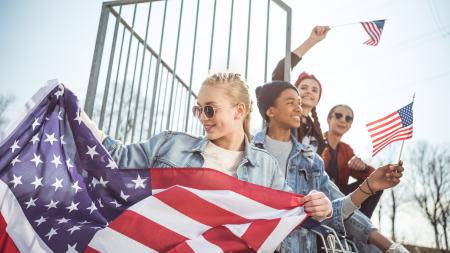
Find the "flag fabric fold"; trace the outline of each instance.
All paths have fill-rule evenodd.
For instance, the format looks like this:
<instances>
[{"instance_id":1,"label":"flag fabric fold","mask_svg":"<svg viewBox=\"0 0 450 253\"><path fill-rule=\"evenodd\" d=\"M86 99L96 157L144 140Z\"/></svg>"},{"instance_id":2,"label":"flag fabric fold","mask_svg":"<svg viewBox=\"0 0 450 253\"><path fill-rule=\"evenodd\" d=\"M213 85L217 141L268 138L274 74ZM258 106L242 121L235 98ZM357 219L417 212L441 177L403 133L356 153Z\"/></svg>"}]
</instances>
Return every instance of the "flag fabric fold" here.
<instances>
[{"instance_id":1,"label":"flag fabric fold","mask_svg":"<svg viewBox=\"0 0 450 253\"><path fill-rule=\"evenodd\" d=\"M80 108L76 96L63 85L54 81L35 95L26 112L19 117L15 125L5 136L0 145L0 252L204 252L226 252L237 251L272 252L283 239L307 217L302 207L296 200L300 195L275 190L244 182L214 170L201 168L127 168L119 169L108 153L80 119Z\"/></svg>"},{"instance_id":2,"label":"flag fabric fold","mask_svg":"<svg viewBox=\"0 0 450 253\"><path fill-rule=\"evenodd\" d=\"M404 140L412 138L413 132L413 102L392 113L388 115L376 120L366 124L369 134L371 138L373 147L372 156L374 156L379 152L385 147L391 143L397 141Z\"/></svg>"},{"instance_id":3,"label":"flag fabric fold","mask_svg":"<svg viewBox=\"0 0 450 253\"><path fill-rule=\"evenodd\" d=\"M381 36L385 22L385 20L374 20L376 21L362 22L361 23L362 25L368 35L369 35L370 39L363 43L372 46L377 46L381 38Z\"/></svg>"}]
</instances>

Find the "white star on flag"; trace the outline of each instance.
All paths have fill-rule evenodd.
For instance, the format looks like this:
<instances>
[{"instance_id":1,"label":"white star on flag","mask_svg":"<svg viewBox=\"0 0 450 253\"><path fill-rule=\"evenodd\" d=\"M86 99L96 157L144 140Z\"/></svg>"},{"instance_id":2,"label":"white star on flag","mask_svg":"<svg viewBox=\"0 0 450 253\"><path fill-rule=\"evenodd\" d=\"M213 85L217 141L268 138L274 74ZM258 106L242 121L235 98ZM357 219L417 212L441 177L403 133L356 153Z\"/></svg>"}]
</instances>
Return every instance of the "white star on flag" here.
<instances>
[{"instance_id":1,"label":"white star on flag","mask_svg":"<svg viewBox=\"0 0 450 253\"><path fill-rule=\"evenodd\" d=\"M107 167L111 169L117 169L118 167L117 165L112 159L108 158L109 162L106 166Z\"/></svg>"},{"instance_id":2,"label":"white star on flag","mask_svg":"<svg viewBox=\"0 0 450 253\"><path fill-rule=\"evenodd\" d=\"M12 146L10 146L11 152L12 153L14 153L15 149L20 149L20 146L18 144L18 140L15 140Z\"/></svg>"},{"instance_id":3,"label":"white star on flag","mask_svg":"<svg viewBox=\"0 0 450 253\"><path fill-rule=\"evenodd\" d=\"M25 204L27 205L26 209L27 209L31 206L36 206L36 205L35 201L39 198L33 199L31 196L29 201L24 203Z\"/></svg>"},{"instance_id":4,"label":"white star on flag","mask_svg":"<svg viewBox=\"0 0 450 253\"><path fill-rule=\"evenodd\" d=\"M46 222L47 218L45 218L42 216L37 220L34 221L37 223L37 226L41 225L43 222Z\"/></svg>"},{"instance_id":5,"label":"white star on flag","mask_svg":"<svg viewBox=\"0 0 450 253\"><path fill-rule=\"evenodd\" d=\"M63 113L63 111L59 111L58 114L58 116L57 116L59 120L63 120L62 115L61 117L61 113Z\"/></svg>"},{"instance_id":6,"label":"white star on flag","mask_svg":"<svg viewBox=\"0 0 450 253\"><path fill-rule=\"evenodd\" d=\"M73 119L78 122L79 126L81 124L82 120L80 116L80 112L79 112L75 115L77 116Z\"/></svg>"},{"instance_id":7,"label":"white star on flag","mask_svg":"<svg viewBox=\"0 0 450 253\"><path fill-rule=\"evenodd\" d=\"M57 178L55 178L55 182L51 185L54 187L55 187L55 192L59 189L57 188L61 188L63 187L62 184L63 179L60 179L60 180Z\"/></svg>"},{"instance_id":8,"label":"white star on flag","mask_svg":"<svg viewBox=\"0 0 450 253\"><path fill-rule=\"evenodd\" d=\"M71 200L71 205L65 208L69 210L69 213L73 211L74 210L78 210L78 208L79 202L76 203L76 204L72 201Z\"/></svg>"},{"instance_id":9,"label":"white star on flag","mask_svg":"<svg viewBox=\"0 0 450 253\"><path fill-rule=\"evenodd\" d=\"M55 92L54 94L57 98L58 100L59 98L59 97L63 95L64 93L64 88L62 87L60 85L60 89L61 87L62 89Z\"/></svg>"},{"instance_id":10,"label":"white star on flag","mask_svg":"<svg viewBox=\"0 0 450 253\"><path fill-rule=\"evenodd\" d=\"M34 158L30 160L30 161L35 163L36 169L40 163L43 163L41 159L40 160L40 155L36 155L36 153L34 153Z\"/></svg>"},{"instance_id":11,"label":"white star on flag","mask_svg":"<svg viewBox=\"0 0 450 253\"><path fill-rule=\"evenodd\" d=\"M38 138L39 133L38 133L34 135L30 141L31 143L32 141L33 145L40 141L39 136Z\"/></svg>"},{"instance_id":12,"label":"white star on flag","mask_svg":"<svg viewBox=\"0 0 450 253\"><path fill-rule=\"evenodd\" d=\"M120 207L123 205L119 203L118 204L117 200L113 200L115 201L111 201L110 203L114 204L116 208Z\"/></svg>"},{"instance_id":13,"label":"white star on flag","mask_svg":"<svg viewBox=\"0 0 450 253\"><path fill-rule=\"evenodd\" d=\"M14 184L14 188L16 188L16 186L20 184L20 185L22 184L21 180L22 176L17 177L14 173L13 175L14 179L9 182Z\"/></svg>"},{"instance_id":14,"label":"white star on flag","mask_svg":"<svg viewBox=\"0 0 450 253\"><path fill-rule=\"evenodd\" d=\"M51 230L44 236L48 236L48 240L50 240L52 236L57 234L56 230L58 229L55 229L51 228Z\"/></svg>"},{"instance_id":15,"label":"white star on flag","mask_svg":"<svg viewBox=\"0 0 450 253\"><path fill-rule=\"evenodd\" d=\"M73 227L67 230L68 232L69 230L71 235L74 231L80 230L81 226L76 226L74 225Z\"/></svg>"},{"instance_id":16,"label":"white star on flag","mask_svg":"<svg viewBox=\"0 0 450 253\"><path fill-rule=\"evenodd\" d=\"M66 223L71 220L69 219L65 219L67 218L63 217L60 219L56 219L57 222L58 220L58 224Z\"/></svg>"},{"instance_id":17,"label":"white star on flag","mask_svg":"<svg viewBox=\"0 0 450 253\"><path fill-rule=\"evenodd\" d=\"M142 179L138 173L138 177L134 180L130 180L135 183L135 189L140 188L140 187L144 189L145 189L145 187L144 183L147 179L146 178Z\"/></svg>"},{"instance_id":18,"label":"white star on flag","mask_svg":"<svg viewBox=\"0 0 450 253\"><path fill-rule=\"evenodd\" d=\"M60 160L60 156L55 156L57 155L53 154L54 159L50 162L52 163L56 166L54 167L57 168L59 167L57 166L62 164Z\"/></svg>"},{"instance_id":19,"label":"white star on flag","mask_svg":"<svg viewBox=\"0 0 450 253\"><path fill-rule=\"evenodd\" d=\"M98 155L98 154L95 149L96 149L96 145L95 145L92 147L91 147L87 145L88 152L85 153L91 157L92 160L94 156L94 155Z\"/></svg>"},{"instance_id":20,"label":"white star on flag","mask_svg":"<svg viewBox=\"0 0 450 253\"><path fill-rule=\"evenodd\" d=\"M72 188L74 188L76 193L79 192L77 191L82 189L79 185L78 187L78 182L77 180L74 184L73 182Z\"/></svg>"},{"instance_id":21,"label":"white star on flag","mask_svg":"<svg viewBox=\"0 0 450 253\"><path fill-rule=\"evenodd\" d=\"M45 205L47 207L47 211L48 210L52 208L57 208L57 203L58 205L59 201L54 202L52 199L49 204Z\"/></svg>"},{"instance_id":22,"label":"white star on flag","mask_svg":"<svg viewBox=\"0 0 450 253\"><path fill-rule=\"evenodd\" d=\"M100 207L103 208L104 206L100 198L98 199L97 200L97 201Z\"/></svg>"},{"instance_id":23,"label":"white star on flag","mask_svg":"<svg viewBox=\"0 0 450 253\"><path fill-rule=\"evenodd\" d=\"M69 168L75 167L71 164L71 161L69 157L66 162L66 166Z\"/></svg>"},{"instance_id":24,"label":"white star on flag","mask_svg":"<svg viewBox=\"0 0 450 253\"><path fill-rule=\"evenodd\" d=\"M76 249L77 243L76 243L73 245L67 244L67 248L68 246L66 253L79 253Z\"/></svg>"},{"instance_id":25,"label":"white star on flag","mask_svg":"<svg viewBox=\"0 0 450 253\"><path fill-rule=\"evenodd\" d=\"M39 186L43 186L42 182L43 178L43 177L38 178L37 176L33 176L35 177L35 180L30 184L34 185L34 189L36 190Z\"/></svg>"},{"instance_id":26,"label":"white star on flag","mask_svg":"<svg viewBox=\"0 0 450 253\"><path fill-rule=\"evenodd\" d=\"M60 138L60 141L62 145L68 144L64 141L64 136L63 134Z\"/></svg>"},{"instance_id":27,"label":"white star on flag","mask_svg":"<svg viewBox=\"0 0 450 253\"><path fill-rule=\"evenodd\" d=\"M124 191L121 191L120 196L120 197L126 201L128 200L126 199L128 199L130 195L126 195L122 192Z\"/></svg>"},{"instance_id":28,"label":"white star on flag","mask_svg":"<svg viewBox=\"0 0 450 253\"><path fill-rule=\"evenodd\" d=\"M10 164L13 166L16 166L14 165L18 162L22 162L21 161L18 157L20 156L16 156L11 162Z\"/></svg>"},{"instance_id":29,"label":"white star on flag","mask_svg":"<svg viewBox=\"0 0 450 253\"><path fill-rule=\"evenodd\" d=\"M56 134L54 133L53 133L50 135L46 133L45 134L47 138L47 139L44 140L44 142L50 142L51 145L53 145L53 142L57 141L57 140L54 135Z\"/></svg>"},{"instance_id":30,"label":"white star on flag","mask_svg":"<svg viewBox=\"0 0 450 253\"><path fill-rule=\"evenodd\" d=\"M92 214L93 211L97 210L97 208L94 202L91 202L91 203L90 207L86 208L86 209L90 210L90 214Z\"/></svg>"},{"instance_id":31,"label":"white star on flag","mask_svg":"<svg viewBox=\"0 0 450 253\"><path fill-rule=\"evenodd\" d=\"M99 185L99 180L98 182L97 178L93 177L91 183L92 188L95 188L98 183Z\"/></svg>"},{"instance_id":32,"label":"white star on flag","mask_svg":"<svg viewBox=\"0 0 450 253\"><path fill-rule=\"evenodd\" d=\"M32 124L32 128L33 130L38 126L41 124L38 122L38 118L35 118L34 122Z\"/></svg>"},{"instance_id":33,"label":"white star on flag","mask_svg":"<svg viewBox=\"0 0 450 253\"><path fill-rule=\"evenodd\" d=\"M104 181L102 177L100 177L100 179L99 184L100 184L104 187L106 188L106 184L110 182L108 181Z\"/></svg>"}]
</instances>

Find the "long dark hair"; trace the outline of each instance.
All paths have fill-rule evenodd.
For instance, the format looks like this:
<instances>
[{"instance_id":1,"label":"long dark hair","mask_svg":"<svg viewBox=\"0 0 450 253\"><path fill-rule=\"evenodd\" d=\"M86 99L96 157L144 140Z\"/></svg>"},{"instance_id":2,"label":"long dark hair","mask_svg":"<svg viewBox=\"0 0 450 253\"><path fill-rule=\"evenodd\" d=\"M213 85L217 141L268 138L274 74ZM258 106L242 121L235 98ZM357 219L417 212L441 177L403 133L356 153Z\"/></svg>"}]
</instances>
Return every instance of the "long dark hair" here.
<instances>
[{"instance_id":1,"label":"long dark hair","mask_svg":"<svg viewBox=\"0 0 450 253\"><path fill-rule=\"evenodd\" d=\"M306 123L302 122L301 126L298 129L298 140L301 142L305 136L312 136L317 140L318 144L317 148L317 152L320 156L325 146L325 143L323 135L318 118L316 110L316 107L312 107L311 114L312 118L308 116L306 118Z\"/></svg>"}]
</instances>

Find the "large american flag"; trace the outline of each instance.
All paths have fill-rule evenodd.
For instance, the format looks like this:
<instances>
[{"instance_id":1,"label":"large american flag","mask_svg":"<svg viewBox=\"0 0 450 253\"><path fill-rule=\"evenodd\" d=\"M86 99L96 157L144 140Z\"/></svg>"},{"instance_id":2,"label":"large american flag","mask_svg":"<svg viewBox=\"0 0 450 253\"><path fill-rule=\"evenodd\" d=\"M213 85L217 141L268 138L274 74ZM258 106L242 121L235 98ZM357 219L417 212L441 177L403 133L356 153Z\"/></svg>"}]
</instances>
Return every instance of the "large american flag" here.
<instances>
[{"instance_id":1,"label":"large american flag","mask_svg":"<svg viewBox=\"0 0 450 253\"><path fill-rule=\"evenodd\" d=\"M373 147L372 156L374 156L379 152L385 147L391 143L395 141L404 140L412 138L413 132L413 103L411 103L392 113L386 116L379 119L366 124L370 136L372 140Z\"/></svg>"},{"instance_id":2,"label":"large american flag","mask_svg":"<svg viewBox=\"0 0 450 253\"><path fill-rule=\"evenodd\" d=\"M201 168L119 169L108 153L80 119L80 108L75 95L62 85L54 81L34 96L28 111L19 118L15 127L6 136L0 146L0 252L199 252L272 252L283 239L307 217L298 201L299 195L275 190L244 182L214 170Z\"/></svg>"},{"instance_id":3,"label":"large american flag","mask_svg":"<svg viewBox=\"0 0 450 253\"><path fill-rule=\"evenodd\" d=\"M365 44L373 46L377 46L381 38L382 31L384 26L385 20L375 20L377 21L361 22L361 23L363 27L367 33L370 37L370 39L363 43Z\"/></svg>"}]
</instances>

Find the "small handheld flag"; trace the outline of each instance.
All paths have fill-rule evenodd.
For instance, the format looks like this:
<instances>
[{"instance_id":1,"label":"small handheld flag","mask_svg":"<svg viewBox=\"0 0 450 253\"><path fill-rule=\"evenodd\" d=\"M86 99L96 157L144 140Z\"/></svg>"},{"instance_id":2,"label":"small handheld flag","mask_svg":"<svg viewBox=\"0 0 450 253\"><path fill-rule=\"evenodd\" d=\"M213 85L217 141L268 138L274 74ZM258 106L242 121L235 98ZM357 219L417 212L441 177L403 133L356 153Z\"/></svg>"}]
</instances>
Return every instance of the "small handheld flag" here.
<instances>
[{"instance_id":1,"label":"small handheld flag","mask_svg":"<svg viewBox=\"0 0 450 253\"><path fill-rule=\"evenodd\" d=\"M365 44L373 46L377 46L381 38L382 31L384 26L385 20L375 20L377 21L361 22L361 23L367 33L370 37L370 39L363 43Z\"/></svg>"},{"instance_id":2,"label":"small handheld flag","mask_svg":"<svg viewBox=\"0 0 450 253\"><path fill-rule=\"evenodd\" d=\"M413 101L411 103L392 113L386 116L379 119L366 124L370 136L372 140L373 147L372 156L375 156L379 152L385 147L391 143L395 141L404 140L412 138L413 130L413 109L412 111Z\"/></svg>"}]
</instances>

